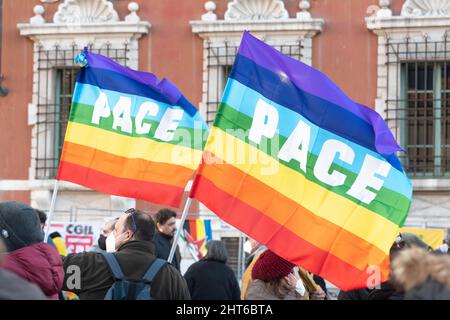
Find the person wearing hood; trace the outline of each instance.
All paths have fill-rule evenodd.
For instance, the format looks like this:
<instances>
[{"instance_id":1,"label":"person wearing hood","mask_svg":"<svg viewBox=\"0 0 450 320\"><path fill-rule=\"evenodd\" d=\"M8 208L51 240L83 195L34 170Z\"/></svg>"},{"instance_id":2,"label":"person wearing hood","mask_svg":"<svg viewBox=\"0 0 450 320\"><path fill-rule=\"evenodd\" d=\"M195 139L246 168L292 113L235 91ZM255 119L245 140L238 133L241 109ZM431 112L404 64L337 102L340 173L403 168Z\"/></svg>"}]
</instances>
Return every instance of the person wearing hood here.
<instances>
[{"instance_id":1,"label":"person wearing hood","mask_svg":"<svg viewBox=\"0 0 450 320\"><path fill-rule=\"evenodd\" d=\"M450 257L447 255L430 253L420 248L415 247L403 251L398 254L392 262L393 278L394 282L401 290L405 292L404 299L407 300L450 300Z\"/></svg>"},{"instance_id":2,"label":"person wearing hood","mask_svg":"<svg viewBox=\"0 0 450 320\"><path fill-rule=\"evenodd\" d=\"M4 257L7 253L5 247L0 239L0 300L47 300L47 297L43 293L38 286L24 279L9 271L2 268L4 260Z\"/></svg>"},{"instance_id":3,"label":"person wearing hood","mask_svg":"<svg viewBox=\"0 0 450 320\"><path fill-rule=\"evenodd\" d=\"M3 268L10 271L32 283L36 284L49 299L57 300L63 285L64 273L62 264L62 260L56 249L47 243L43 243L44 236L42 232L41 225L37 212L29 206L18 202L2 202L0 205L0 239L2 239L9 253L4 259Z\"/></svg>"}]
</instances>

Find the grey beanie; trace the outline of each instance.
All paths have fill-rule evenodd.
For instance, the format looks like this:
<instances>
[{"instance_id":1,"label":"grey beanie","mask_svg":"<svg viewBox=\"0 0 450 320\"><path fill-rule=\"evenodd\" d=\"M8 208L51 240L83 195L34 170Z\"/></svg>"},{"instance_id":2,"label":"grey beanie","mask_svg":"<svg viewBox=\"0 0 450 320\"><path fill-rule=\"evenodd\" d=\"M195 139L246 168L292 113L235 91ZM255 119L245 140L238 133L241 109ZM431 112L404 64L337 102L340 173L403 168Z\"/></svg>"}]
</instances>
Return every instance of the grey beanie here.
<instances>
[{"instance_id":1,"label":"grey beanie","mask_svg":"<svg viewBox=\"0 0 450 320\"><path fill-rule=\"evenodd\" d=\"M40 225L40 221L37 213L32 207L18 202L11 201L9 202L0 202L0 237L4 242L9 252L37 243L42 242L44 236Z\"/></svg>"}]
</instances>

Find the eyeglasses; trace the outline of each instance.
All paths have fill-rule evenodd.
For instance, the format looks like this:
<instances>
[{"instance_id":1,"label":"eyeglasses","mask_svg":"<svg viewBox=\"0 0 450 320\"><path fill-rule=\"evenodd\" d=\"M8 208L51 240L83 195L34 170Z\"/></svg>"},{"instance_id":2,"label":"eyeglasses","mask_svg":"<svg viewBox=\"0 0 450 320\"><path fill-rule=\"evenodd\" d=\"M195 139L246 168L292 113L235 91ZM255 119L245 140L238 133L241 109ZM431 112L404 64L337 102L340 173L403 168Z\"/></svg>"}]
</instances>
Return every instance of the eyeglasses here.
<instances>
[{"instance_id":1,"label":"eyeglasses","mask_svg":"<svg viewBox=\"0 0 450 320\"><path fill-rule=\"evenodd\" d=\"M132 220L132 224L133 234L137 231L137 226L135 221L134 216L137 212L134 208L131 208L124 212L127 214L129 214L129 216L130 216Z\"/></svg>"}]
</instances>

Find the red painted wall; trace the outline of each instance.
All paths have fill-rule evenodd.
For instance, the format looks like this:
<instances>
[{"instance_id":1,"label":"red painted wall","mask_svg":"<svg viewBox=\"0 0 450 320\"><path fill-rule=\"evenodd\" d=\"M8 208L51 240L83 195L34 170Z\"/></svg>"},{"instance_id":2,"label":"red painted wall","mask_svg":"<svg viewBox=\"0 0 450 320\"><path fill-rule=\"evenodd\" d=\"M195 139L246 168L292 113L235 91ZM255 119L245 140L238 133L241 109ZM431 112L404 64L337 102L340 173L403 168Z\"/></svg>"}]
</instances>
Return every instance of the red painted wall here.
<instances>
[{"instance_id":1,"label":"red painted wall","mask_svg":"<svg viewBox=\"0 0 450 320\"><path fill-rule=\"evenodd\" d=\"M322 17L325 21L323 31L313 39L313 66L325 73L334 81L355 101L373 107L376 96L376 70L377 37L366 28L364 19L369 6L378 4L378 0L311 0L311 12L314 17ZM2 72L5 76L4 85L11 91L6 98L0 98L0 179L28 179L28 169L30 165L31 131L27 123L27 105L31 102L33 62L32 41L20 36L16 24L27 22L33 14L33 7L39 3L46 8L45 17L49 22L61 1L51 4L43 4L38 0L4 0L2 55ZM191 32L189 21L199 19L204 12L204 0L139 0L140 8L138 13L141 19L150 21L152 25L150 35L140 39L140 69L153 72L160 77L167 77L177 85L195 106L201 101L202 69L202 40ZM115 6L122 21L128 13L127 6L130 1L116 0ZM293 18L298 10L298 0L285 0L286 7ZM218 0L216 13L221 20L226 9L227 1ZM404 0L394 0L392 7L395 15L399 13ZM153 210L158 207L139 202L139 206ZM17 197L29 198L29 194L17 193Z\"/></svg>"}]
</instances>

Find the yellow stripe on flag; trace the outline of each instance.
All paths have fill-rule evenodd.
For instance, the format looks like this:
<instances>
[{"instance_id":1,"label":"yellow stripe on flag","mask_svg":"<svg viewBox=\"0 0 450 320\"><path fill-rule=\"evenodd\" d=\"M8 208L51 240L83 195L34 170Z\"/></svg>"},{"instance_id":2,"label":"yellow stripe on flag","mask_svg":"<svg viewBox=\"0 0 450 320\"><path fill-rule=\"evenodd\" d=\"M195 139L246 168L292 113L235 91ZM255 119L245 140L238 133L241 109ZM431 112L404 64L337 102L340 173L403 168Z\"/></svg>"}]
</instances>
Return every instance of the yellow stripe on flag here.
<instances>
[{"instance_id":1,"label":"yellow stripe on flag","mask_svg":"<svg viewBox=\"0 0 450 320\"><path fill-rule=\"evenodd\" d=\"M138 158L150 161L157 162L180 165L190 169L195 170L200 162L202 155L202 151L185 147L139 137L130 137L83 124L72 122L68 122L65 140L74 143L82 145L127 158Z\"/></svg>"},{"instance_id":2,"label":"yellow stripe on flag","mask_svg":"<svg viewBox=\"0 0 450 320\"><path fill-rule=\"evenodd\" d=\"M202 219L196 219L196 224L197 240L205 239L205 240L202 245L201 250L201 252L204 256L206 253L206 234L205 227L204 223Z\"/></svg>"},{"instance_id":3,"label":"yellow stripe on flag","mask_svg":"<svg viewBox=\"0 0 450 320\"><path fill-rule=\"evenodd\" d=\"M229 134L213 126L210 134L214 138L210 138L204 150L209 151L225 161L284 195L318 216L331 222L379 248L383 252L388 254L399 228L396 224L376 213L315 183L308 180L301 174L285 166L256 148ZM241 159L241 154L248 155L250 159ZM235 152L229 152L233 147Z\"/></svg>"}]
</instances>

